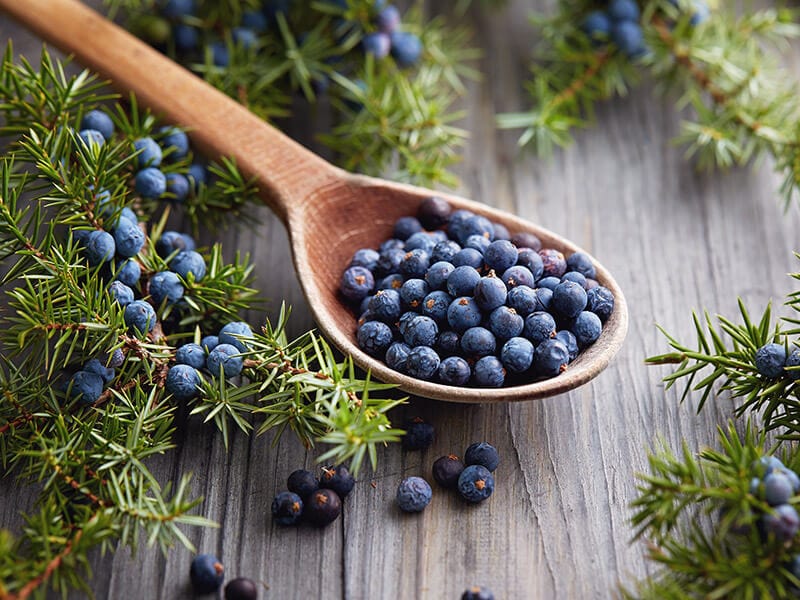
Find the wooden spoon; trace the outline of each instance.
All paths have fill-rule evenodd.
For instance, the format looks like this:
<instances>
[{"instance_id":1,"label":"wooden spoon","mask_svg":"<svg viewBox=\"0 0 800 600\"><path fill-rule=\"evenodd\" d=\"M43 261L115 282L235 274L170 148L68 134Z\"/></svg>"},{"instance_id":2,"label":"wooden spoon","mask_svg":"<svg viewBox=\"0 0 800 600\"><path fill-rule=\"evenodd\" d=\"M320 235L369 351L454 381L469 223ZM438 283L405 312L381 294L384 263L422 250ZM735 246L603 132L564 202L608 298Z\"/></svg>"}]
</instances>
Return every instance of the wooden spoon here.
<instances>
[{"instance_id":1,"label":"wooden spoon","mask_svg":"<svg viewBox=\"0 0 800 600\"><path fill-rule=\"evenodd\" d=\"M339 280L355 249L376 247L390 236L394 222L400 216L415 215L422 200L436 194L447 199L453 207L467 209L506 226L512 232L530 231L540 237L544 247L555 248L568 255L580 249L570 241L515 216L478 203L442 193L345 172L333 166L273 128L228 97L76 0L0 0L0 8L64 51L75 55L83 64L109 78L119 90L135 92L140 103L161 114L168 121L189 128L193 143L208 156L233 156L244 176L257 178L262 197L288 229L297 275L319 328L333 344L382 381L398 384L404 391L427 398L468 403L528 400L559 394L587 382L605 368L621 346L627 330L628 319L625 298L611 275L596 260L597 280L615 294L615 308L599 339L587 349L560 376L526 385L495 389L456 387L421 381L398 373L360 350L355 341L356 318L337 296Z\"/></svg>"}]
</instances>

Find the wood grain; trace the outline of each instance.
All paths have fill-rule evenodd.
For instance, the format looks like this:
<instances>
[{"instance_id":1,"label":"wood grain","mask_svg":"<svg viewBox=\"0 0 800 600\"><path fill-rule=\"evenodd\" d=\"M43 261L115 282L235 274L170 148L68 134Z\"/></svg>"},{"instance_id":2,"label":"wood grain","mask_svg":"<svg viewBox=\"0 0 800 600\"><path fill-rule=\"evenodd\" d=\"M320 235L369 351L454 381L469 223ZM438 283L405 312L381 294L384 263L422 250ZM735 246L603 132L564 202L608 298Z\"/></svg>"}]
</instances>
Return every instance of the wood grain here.
<instances>
[{"instance_id":1,"label":"wood grain","mask_svg":"<svg viewBox=\"0 0 800 600\"><path fill-rule=\"evenodd\" d=\"M735 317L737 294L755 311L772 297L776 310L793 283L785 274L800 267L791 254L800 241L800 216L795 206L785 215L775 192L779 181L767 165L759 170L697 176L682 159L682 150L671 145L681 119L670 101L657 98L647 85L627 98L602 104L598 112L599 127L579 135L579 144L546 162L515 153L514 135L493 130L492 113L526 106L518 83L527 76L527 59L532 37L524 16L531 8L549 6L548 2L511 0L506 11L472 16L486 54L482 65L487 79L471 88L464 105L473 139L460 170L464 184L459 193L540 223L592 252L617 278L630 307L630 335L617 357L599 377L577 390L539 402L461 407L419 400L399 414L421 414L436 424L438 437L431 451L407 454L394 446L381 452L379 471L365 476L346 503L344 518L324 531L276 528L268 518L269 503L294 468L311 465L314 458L288 437L272 448L270 439L235 436L227 454L218 437L192 419L178 432L179 449L155 462L155 471L164 481L193 470L195 493L206 496L201 512L223 524L221 529L188 532L201 550L220 553L231 575L247 575L268 585L261 598L283 599L332 598L363 599L398 598L457 599L468 584L491 586L498 598L610 598L618 584L647 573L642 544L630 545L627 503L635 496L634 472L646 469L646 450L658 433L674 446L684 436L693 448L714 442L714 428L731 414L727 402L712 403L697 417L692 404L678 405L676 391L664 391L659 379L667 370L643 366L642 359L667 348L654 326L656 321L682 339L691 340L690 310L705 307ZM441 492L423 514L410 518L395 511L392 497L403 475L429 475L433 459L484 438L499 446L502 459L492 500L472 508ZM165 557L148 550L131 559L125 551L93 558L97 598L191 598L187 590L189 553L179 548ZM279 221L263 210L263 225L254 231L226 232L221 238L229 257L238 249L255 252L259 287L274 300L268 313L273 315L283 297L294 305L292 331L299 332L311 325L310 313L289 264L289 245ZM0 484L0 524L19 527L18 511L31 496L8 476ZM0 36L14 36L17 49L36 59L39 43L0 20ZM306 135L301 122L293 134Z\"/></svg>"}]
</instances>

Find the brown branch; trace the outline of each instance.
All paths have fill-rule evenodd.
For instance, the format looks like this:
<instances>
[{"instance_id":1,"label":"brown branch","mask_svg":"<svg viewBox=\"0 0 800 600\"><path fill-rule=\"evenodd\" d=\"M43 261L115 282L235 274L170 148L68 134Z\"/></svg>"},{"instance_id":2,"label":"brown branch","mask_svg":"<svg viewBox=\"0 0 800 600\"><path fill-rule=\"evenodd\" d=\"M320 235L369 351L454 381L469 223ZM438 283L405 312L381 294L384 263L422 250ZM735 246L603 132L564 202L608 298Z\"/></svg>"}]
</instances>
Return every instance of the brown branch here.
<instances>
[{"instance_id":1,"label":"brown branch","mask_svg":"<svg viewBox=\"0 0 800 600\"><path fill-rule=\"evenodd\" d=\"M262 367L271 370L277 369L284 373L292 375L311 374L318 379L326 381L332 381L331 376L321 371L312 371L308 369L293 366L289 359L285 359L281 362L269 362L263 363L259 361L251 359L246 359L243 364L245 368L255 368ZM362 402L360 398L352 391L345 391L347 397L357 406L361 406ZM283 350L278 347L277 352L280 356L284 356Z\"/></svg>"},{"instance_id":2,"label":"brown branch","mask_svg":"<svg viewBox=\"0 0 800 600\"><path fill-rule=\"evenodd\" d=\"M0 595L0 600L24 600L27 598L49 579L55 570L59 568L64 559L70 554L75 546L82 536L83 531L79 528L74 536L65 545L61 552L50 560L41 574L32 579L15 594L4 594Z\"/></svg>"},{"instance_id":3,"label":"brown branch","mask_svg":"<svg viewBox=\"0 0 800 600\"><path fill-rule=\"evenodd\" d=\"M547 105L547 109L552 109L574 98L610 59L611 54L606 51L596 54L596 62L583 72L580 76L576 78L563 90L555 96Z\"/></svg>"}]
</instances>

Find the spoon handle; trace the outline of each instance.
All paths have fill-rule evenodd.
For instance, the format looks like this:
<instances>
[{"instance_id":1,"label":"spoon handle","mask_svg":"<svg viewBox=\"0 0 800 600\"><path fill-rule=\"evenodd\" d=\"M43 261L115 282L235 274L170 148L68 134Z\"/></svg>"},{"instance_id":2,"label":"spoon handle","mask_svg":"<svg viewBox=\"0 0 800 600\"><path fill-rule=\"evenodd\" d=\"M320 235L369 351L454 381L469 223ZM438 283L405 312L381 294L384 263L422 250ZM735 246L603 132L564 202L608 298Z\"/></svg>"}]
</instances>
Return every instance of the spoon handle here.
<instances>
[{"instance_id":1,"label":"spoon handle","mask_svg":"<svg viewBox=\"0 0 800 600\"><path fill-rule=\"evenodd\" d=\"M121 91L135 93L139 102L173 123L187 128L194 144L207 155L233 157L244 176L257 178L260 192L264 200L286 225L290 211L297 209L315 192L341 179L344 173L263 121L238 103L77 0L0 0L1 9L65 52L74 54L81 63L111 80L112 84Z\"/></svg>"}]
</instances>

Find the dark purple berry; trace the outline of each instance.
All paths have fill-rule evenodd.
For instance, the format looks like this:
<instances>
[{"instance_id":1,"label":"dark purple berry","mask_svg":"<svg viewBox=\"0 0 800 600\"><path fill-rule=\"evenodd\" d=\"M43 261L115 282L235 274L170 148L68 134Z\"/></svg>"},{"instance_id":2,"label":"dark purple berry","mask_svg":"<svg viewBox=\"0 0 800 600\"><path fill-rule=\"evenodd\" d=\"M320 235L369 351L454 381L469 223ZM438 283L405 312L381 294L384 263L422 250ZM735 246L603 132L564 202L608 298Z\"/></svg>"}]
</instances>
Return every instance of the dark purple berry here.
<instances>
[{"instance_id":1,"label":"dark purple berry","mask_svg":"<svg viewBox=\"0 0 800 600\"><path fill-rule=\"evenodd\" d=\"M320 486L334 491L342 501L351 492L355 484L355 479L349 471L349 469L343 465L335 466L323 467L320 479Z\"/></svg>"},{"instance_id":2,"label":"dark purple berry","mask_svg":"<svg viewBox=\"0 0 800 600\"><path fill-rule=\"evenodd\" d=\"M301 499L305 499L313 492L319 488L319 482L315 475L309 470L299 469L292 472L289 476L287 482L287 486L290 491L298 495Z\"/></svg>"},{"instance_id":3,"label":"dark purple berry","mask_svg":"<svg viewBox=\"0 0 800 600\"><path fill-rule=\"evenodd\" d=\"M451 454L439 458L433 463L432 472L433 477L436 482L443 487L449 489L455 489L458 484L458 479L465 466L463 462L456 456Z\"/></svg>"},{"instance_id":4,"label":"dark purple berry","mask_svg":"<svg viewBox=\"0 0 800 600\"><path fill-rule=\"evenodd\" d=\"M258 596L258 588L255 582L247 578L240 577L232 580L225 585L225 600L257 600Z\"/></svg>"},{"instance_id":5,"label":"dark purple berry","mask_svg":"<svg viewBox=\"0 0 800 600\"><path fill-rule=\"evenodd\" d=\"M414 417L407 420L404 426L406 432L402 438L402 445L404 449L413 451L418 450L425 450L433 443L434 437L434 427L419 417Z\"/></svg>"},{"instance_id":6,"label":"dark purple berry","mask_svg":"<svg viewBox=\"0 0 800 600\"><path fill-rule=\"evenodd\" d=\"M288 491L281 491L274 498L271 507L271 512L274 520L281 525L293 525L298 522L303 512L303 502L301 498L298 494Z\"/></svg>"},{"instance_id":7,"label":"dark purple berry","mask_svg":"<svg viewBox=\"0 0 800 600\"><path fill-rule=\"evenodd\" d=\"M464 591L461 597L461 600L494 600L495 598L494 594L488 588L481 586L473 586Z\"/></svg>"},{"instance_id":8,"label":"dark purple berry","mask_svg":"<svg viewBox=\"0 0 800 600\"><path fill-rule=\"evenodd\" d=\"M336 520L341 513L341 501L338 495L333 490L327 489L319 489L309 496L304 508L304 518L317 527L324 527Z\"/></svg>"},{"instance_id":9,"label":"dark purple berry","mask_svg":"<svg viewBox=\"0 0 800 600\"><path fill-rule=\"evenodd\" d=\"M425 200L420 204L417 216L419 220L426 229L431 230L444 226L448 221L452 209L447 201L439 197L433 196Z\"/></svg>"},{"instance_id":10,"label":"dark purple berry","mask_svg":"<svg viewBox=\"0 0 800 600\"><path fill-rule=\"evenodd\" d=\"M499 454L496 448L492 445L486 442L472 443L465 451L464 461L467 466L472 465L481 465L491 472L495 471L500 461Z\"/></svg>"},{"instance_id":11,"label":"dark purple berry","mask_svg":"<svg viewBox=\"0 0 800 600\"><path fill-rule=\"evenodd\" d=\"M219 589L224 579L224 567L220 561L214 556L210 554L200 554L193 559L190 568L190 579L195 592L199 594L209 594L214 592Z\"/></svg>"}]
</instances>

